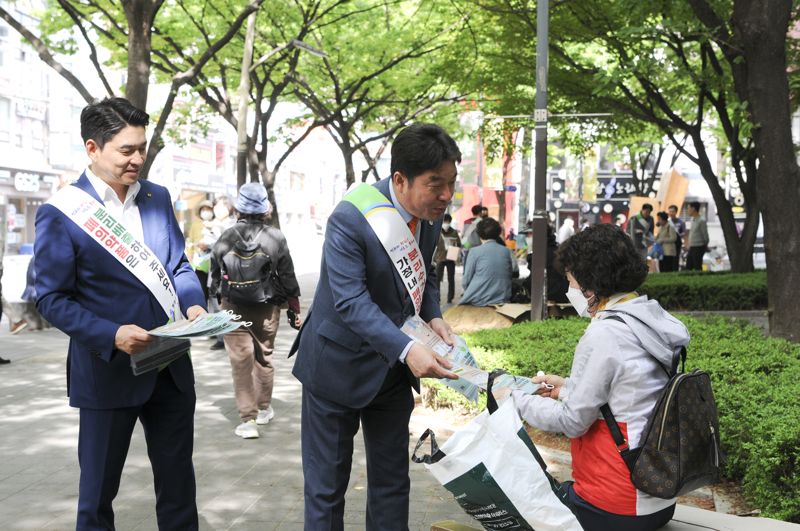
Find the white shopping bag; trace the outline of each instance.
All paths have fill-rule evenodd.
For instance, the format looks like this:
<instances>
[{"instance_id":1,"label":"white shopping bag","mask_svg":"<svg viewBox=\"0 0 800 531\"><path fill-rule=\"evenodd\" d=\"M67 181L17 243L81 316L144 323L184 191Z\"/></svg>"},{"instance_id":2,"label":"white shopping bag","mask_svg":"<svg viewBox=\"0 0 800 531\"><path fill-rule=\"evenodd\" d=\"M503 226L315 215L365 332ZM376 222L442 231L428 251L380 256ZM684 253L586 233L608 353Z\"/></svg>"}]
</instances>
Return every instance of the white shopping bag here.
<instances>
[{"instance_id":1,"label":"white shopping bag","mask_svg":"<svg viewBox=\"0 0 800 531\"><path fill-rule=\"evenodd\" d=\"M578 531L582 529L577 519L566 504L558 484L546 471L546 465L525 431L514 404L513 397L509 397L491 414L492 405L468 424L455 432L441 447L437 447L433 433L429 429L422 435L412 458L416 462L423 462L427 468L447 490L451 492L462 508L488 530ZM431 439L431 456L418 457L417 452L429 435Z\"/></svg>"},{"instance_id":2,"label":"white shopping bag","mask_svg":"<svg viewBox=\"0 0 800 531\"><path fill-rule=\"evenodd\" d=\"M449 246L446 251L446 260L457 262L459 259L461 248L456 246Z\"/></svg>"}]
</instances>

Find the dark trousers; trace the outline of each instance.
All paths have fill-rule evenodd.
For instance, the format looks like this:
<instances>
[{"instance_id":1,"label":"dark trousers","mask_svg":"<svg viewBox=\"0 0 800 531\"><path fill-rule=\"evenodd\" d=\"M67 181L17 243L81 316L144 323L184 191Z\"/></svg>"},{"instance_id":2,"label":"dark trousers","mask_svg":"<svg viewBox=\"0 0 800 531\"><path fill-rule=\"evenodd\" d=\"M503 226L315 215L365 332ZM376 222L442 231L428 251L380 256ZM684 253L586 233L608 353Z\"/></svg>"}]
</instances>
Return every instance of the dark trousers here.
<instances>
[{"instance_id":1,"label":"dark trousers","mask_svg":"<svg viewBox=\"0 0 800 531\"><path fill-rule=\"evenodd\" d=\"M665 256L659 260L659 272L670 272L678 270L678 256Z\"/></svg>"},{"instance_id":2,"label":"dark trousers","mask_svg":"<svg viewBox=\"0 0 800 531\"><path fill-rule=\"evenodd\" d=\"M675 505L652 514L635 516L619 515L607 512L592 505L580 497L573 489L573 481L563 483L562 488L567 492L567 501L572 507L584 531L654 531L666 525L671 519L675 510Z\"/></svg>"},{"instance_id":3,"label":"dark trousers","mask_svg":"<svg viewBox=\"0 0 800 531\"><path fill-rule=\"evenodd\" d=\"M705 252L706 246L692 246L694 247L689 247L687 255L686 264L685 270L695 270L699 271L702 270L703 258Z\"/></svg>"},{"instance_id":4,"label":"dark trousers","mask_svg":"<svg viewBox=\"0 0 800 531\"><path fill-rule=\"evenodd\" d=\"M343 529L345 497L352 466L353 440L361 424L363 431L367 462L367 496L365 529L369 531L408 531L410 481L408 445L410 440L408 425L414 404L411 387L405 373L405 366L399 363L389 372L378 395L364 409L352 409L315 395L303 387L302 404L301 432L305 503L304 528L309 531L339 531Z\"/></svg>"},{"instance_id":5,"label":"dark trousers","mask_svg":"<svg viewBox=\"0 0 800 531\"><path fill-rule=\"evenodd\" d=\"M158 530L198 530L198 518L195 497L195 481L192 461L193 443L193 419L195 407L195 393L193 388L188 392L181 392L175 384L169 370L161 370L153 394L145 404L137 407L102 410L80 408L79 455L80 475L78 511L76 530L115 530L112 503L118 491L122 472L136 420L140 420L143 427L154 478Z\"/></svg>"},{"instance_id":6,"label":"dark trousers","mask_svg":"<svg viewBox=\"0 0 800 531\"><path fill-rule=\"evenodd\" d=\"M436 270L437 277L441 291L441 285L444 269L447 268L448 293L447 302L452 303L455 292L455 261L449 260L445 260L437 263Z\"/></svg>"}]
</instances>

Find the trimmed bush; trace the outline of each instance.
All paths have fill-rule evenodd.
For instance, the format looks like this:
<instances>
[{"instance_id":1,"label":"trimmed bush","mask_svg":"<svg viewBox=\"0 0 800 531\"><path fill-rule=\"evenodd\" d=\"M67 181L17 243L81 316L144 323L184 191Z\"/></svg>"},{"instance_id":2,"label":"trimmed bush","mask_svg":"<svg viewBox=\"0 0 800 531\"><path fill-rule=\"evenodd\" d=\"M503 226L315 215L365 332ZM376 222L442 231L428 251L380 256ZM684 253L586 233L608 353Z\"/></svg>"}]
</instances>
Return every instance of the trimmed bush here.
<instances>
[{"instance_id":1,"label":"trimmed bush","mask_svg":"<svg viewBox=\"0 0 800 531\"><path fill-rule=\"evenodd\" d=\"M698 319L681 316L692 337L685 369L701 368L710 374L719 410L722 447L727 456L726 476L742 482L745 495L767 516L800 523L800 346L776 338L765 338L759 329L742 321L717 317ZM487 369L501 367L515 374L534 375L538 370L568 376L574 350L588 323L581 318L519 324L503 330L485 330L466 337L480 365ZM484 405L474 406L435 383L438 402L456 403L476 411Z\"/></svg>"},{"instance_id":2,"label":"trimmed bush","mask_svg":"<svg viewBox=\"0 0 800 531\"><path fill-rule=\"evenodd\" d=\"M749 273L710 272L683 272L651 274L645 283L638 291L660 302L663 307L669 310L696 311L726 311L767 309L768 303L766 270Z\"/></svg>"}]
</instances>

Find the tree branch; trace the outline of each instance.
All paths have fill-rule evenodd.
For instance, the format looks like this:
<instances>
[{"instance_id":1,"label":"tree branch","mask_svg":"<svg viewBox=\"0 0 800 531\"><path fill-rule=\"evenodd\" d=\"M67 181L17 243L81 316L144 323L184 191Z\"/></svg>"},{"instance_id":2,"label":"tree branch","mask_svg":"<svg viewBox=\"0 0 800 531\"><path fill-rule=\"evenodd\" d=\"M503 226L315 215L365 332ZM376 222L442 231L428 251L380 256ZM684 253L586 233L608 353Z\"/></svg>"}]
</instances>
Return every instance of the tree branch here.
<instances>
[{"instance_id":1,"label":"tree branch","mask_svg":"<svg viewBox=\"0 0 800 531\"><path fill-rule=\"evenodd\" d=\"M0 17L16 30L20 35L32 45L37 52L41 60L56 71L76 89L87 103L93 103L97 100L74 74L54 58L52 54L43 41L36 36L15 19L11 14L0 5Z\"/></svg>"}]
</instances>

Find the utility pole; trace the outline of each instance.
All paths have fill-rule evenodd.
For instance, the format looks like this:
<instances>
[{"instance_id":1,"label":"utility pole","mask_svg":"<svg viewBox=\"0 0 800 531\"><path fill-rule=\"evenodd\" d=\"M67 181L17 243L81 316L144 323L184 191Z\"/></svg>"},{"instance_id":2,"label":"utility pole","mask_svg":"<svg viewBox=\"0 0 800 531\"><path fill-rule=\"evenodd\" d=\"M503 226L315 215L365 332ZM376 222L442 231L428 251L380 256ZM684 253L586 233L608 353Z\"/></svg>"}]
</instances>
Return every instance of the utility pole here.
<instances>
[{"instance_id":1,"label":"utility pole","mask_svg":"<svg viewBox=\"0 0 800 531\"><path fill-rule=\"evenodd\" d=\"M534 119L535 123L535 161L532 256L531 271L531 321L543 320L546 316L546 270L547 226L548 218L546 208L547 146L547 98L549 23L549 0L537 0L537 11L536 89Z\"/></svg>"}]
</instances>

